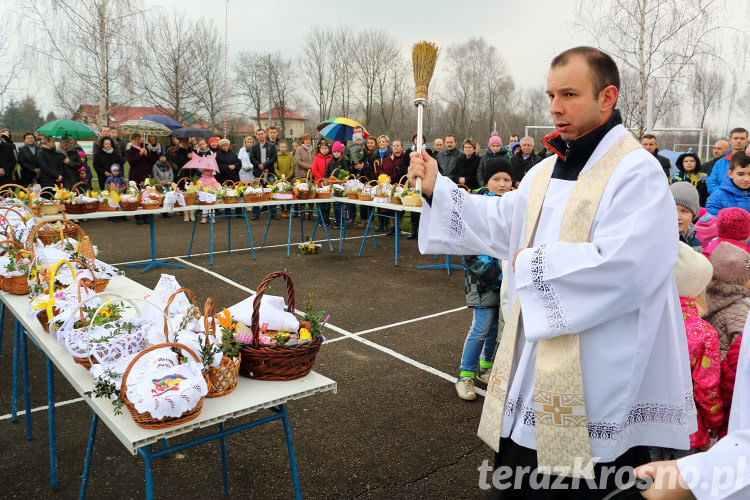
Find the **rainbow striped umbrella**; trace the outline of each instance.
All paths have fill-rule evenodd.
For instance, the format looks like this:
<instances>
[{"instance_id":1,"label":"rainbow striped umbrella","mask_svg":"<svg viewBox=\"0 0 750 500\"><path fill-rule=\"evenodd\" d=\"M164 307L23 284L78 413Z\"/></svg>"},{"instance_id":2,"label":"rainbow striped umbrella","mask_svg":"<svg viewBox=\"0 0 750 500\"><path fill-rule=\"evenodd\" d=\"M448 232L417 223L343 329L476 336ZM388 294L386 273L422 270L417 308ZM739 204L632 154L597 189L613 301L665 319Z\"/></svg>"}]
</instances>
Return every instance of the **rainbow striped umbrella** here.
<instances>
[{"instance_id":1,"label":"rainbow striped umbrella","mask_svg":"<svg viewBox=\"0 0 750 500\"><path fill-rule=\"evenodd\" d=\"M356 121L343 117L337 117L335 118L331 118L317 125L317 130L322 136L334 141L348 141L352 140L353 131L354 127L363 127L363 138L367 138L369 135L362 125Z\"/></svg>"}]
</instances>

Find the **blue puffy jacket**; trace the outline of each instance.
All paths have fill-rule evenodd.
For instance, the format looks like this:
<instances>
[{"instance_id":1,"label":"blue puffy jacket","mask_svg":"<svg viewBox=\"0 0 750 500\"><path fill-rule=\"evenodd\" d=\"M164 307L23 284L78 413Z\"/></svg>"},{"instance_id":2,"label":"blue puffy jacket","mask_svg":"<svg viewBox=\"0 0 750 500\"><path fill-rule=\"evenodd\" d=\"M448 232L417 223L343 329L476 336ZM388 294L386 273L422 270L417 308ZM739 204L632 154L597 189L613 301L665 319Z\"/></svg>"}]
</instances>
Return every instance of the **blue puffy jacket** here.
<instances>
[{"instance_id":1,"label":"blue puffy jacket","mask_svg":"<svg viewBox=\"0 0 750 500\"><path fill-rule=\"evenodd\" d=\"M720 188L724 179L728 177L727 173L729 169L732 153L731 149L724 157L716 161L709 176L706 181L709 194L713 194L716 190Z\"/></svg>"},{"instance_id":2,"label":"blue puffy jacket","mask_svg":"<svg viewBox=\"0 0 750 500\"><path fill-rule=\"evenodd\" d=\"M731 207L738 207L750 212L750 190L746 191L742 190L735 185L730 177L727 175L723 180L719 188L714 193L710 195L706 204L706 210L713 215L716 216L721 209Z\"/></svg>"}]
</instances>

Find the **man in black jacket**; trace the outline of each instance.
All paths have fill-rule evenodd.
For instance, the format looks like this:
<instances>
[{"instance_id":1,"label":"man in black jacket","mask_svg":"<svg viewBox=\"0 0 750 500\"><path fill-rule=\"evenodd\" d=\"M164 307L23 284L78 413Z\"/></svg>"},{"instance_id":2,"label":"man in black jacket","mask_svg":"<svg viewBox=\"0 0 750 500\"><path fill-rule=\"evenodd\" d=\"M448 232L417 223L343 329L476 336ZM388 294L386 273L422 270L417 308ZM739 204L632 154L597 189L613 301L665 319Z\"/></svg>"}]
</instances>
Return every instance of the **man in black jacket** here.
<instances>
[{"instance_id":1,"label":"man in black jacket","mask_svg":"<svg viewBox=\"0 0 750 500\"><path fill-rule=\"evenodd\" d=\"M36 158L39 148L36 143L34 134L31 132L26 132L23 138L25 144L18 149L18 162L20 165L20 174L19 183L24 186L28 186L36 179L38 179L40 171Z\"/></svg>"},{"instance_id":2,"label":"man in black jacket","mask_svg":"<svg viewBox=\"0 0 750 500\"><path fill-rule=\"evenodd\" d=\"M671 165L669 160L665 157L658 154L658 145L656 137L652 134L647 134L642 137L641 143L644 148L650 153L654 155L661 165L664 172L668 179L672 178L671 177Z\"/></svg>"},{"instance_id":3,"label":"man in black jacket","mask_svg":"<svg viewBox=\"0 0 750 500\"><path fill-rule=\"evenodd\" d=\"M63 182L63 155L57 151L55 147L54 138L49 136L45 136L42 141L42 147L36 156L38 168L40 169L39 182L42 187L54 186Z\"/></svg>"},{"instance_id":4,"label":"man in black jacket","mask_svg":"<svg viewBox=\"0 0 750 500\"><path fill-rule=\"evenodd\" d=\"M514 173L513 177L514 185L517 187L520 182L527 172L537 163L542 159L534 153L534 141L532 137L525 137L520 140L521 150L511 158L511 163Z\"/></svg>"},{"instance_id":5,"label":"man in black jacket","mask_svg":"<svg viewBox=\"0 0 750 500\"><path fill-rule=\"evenodd\" d=\"M277 157L276 147L267 140L265 130L259 129L256 133L257 141L252 145L250 156L250 160L254 167L254 174L256 178L260 177L264 174L272 173Z\"/></svg>"},{"instance_id":6,"label":"man in black jacket","mask_svg":"<svg viewBox=\"0 0 750 500\"><path fill-rule=\"evenodd\" d=\"M14 179L14 173L16 165L16 157L13 145L9 142L4 140L0 140L0 185L13 183Z\"/></svg>"},{"instance_id":7,"label":"man in black jacket","mask_svg":"<svg viewBox=\"0 0 750 500\"><path fill-rule=\"evenodd\" d=\"M720 139L715 143L713 147L712 154L713 158L709 161L701 164L701 171L706 174L706 177L710 175L716 162L727 154L731 148L729 142L724 139Z\"/></svg>"}]
</instances>

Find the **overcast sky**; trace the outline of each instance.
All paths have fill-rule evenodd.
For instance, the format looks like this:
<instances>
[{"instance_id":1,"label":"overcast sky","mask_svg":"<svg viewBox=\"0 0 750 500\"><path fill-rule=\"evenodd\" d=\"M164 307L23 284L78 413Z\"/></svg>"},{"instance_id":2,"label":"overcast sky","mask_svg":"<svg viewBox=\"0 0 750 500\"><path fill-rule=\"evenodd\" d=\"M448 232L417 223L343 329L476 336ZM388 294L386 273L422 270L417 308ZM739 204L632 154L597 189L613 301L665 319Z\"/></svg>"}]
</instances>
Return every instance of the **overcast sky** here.
<instances>
[{"instance_id":1,"label":"overcast sky","mask_svg":"<svg viewBox=\"0 0 750 500\"><path fill-rule=\"evenodd\" d=\"M377 2L361 2L334 0L305 0L269 1L231 0L229 4L228 36L230 59L241 50L278 50L288 57L300 55L303 36L312 25L334 27L343 24L355 29L383 28L398 39L406 57L412 44L422 39L436 42L441 47L473 37L484 37L489 43L498 47L517 86L524 87L544 85L550 59L565 48L589 42L582 33L577 33L573 25L576 0L485 0L435 0L422 2L424 9L416 2L381 0ZM225 3L219 0L144 0L147 7L161 6L165 14L175 8L189 15L212 17L221 31L224 26ZM727 24L750 35L750 2L746 0L725 0L727 7ZM16 92L23 94L29 92L37 98L44 113L55 106L43 79L25 78L14 85ZM0 16L7 13L9 1L2 0ZM750 75L745 75L745 83L750 79Z\"/></svg>"}]
</instances>

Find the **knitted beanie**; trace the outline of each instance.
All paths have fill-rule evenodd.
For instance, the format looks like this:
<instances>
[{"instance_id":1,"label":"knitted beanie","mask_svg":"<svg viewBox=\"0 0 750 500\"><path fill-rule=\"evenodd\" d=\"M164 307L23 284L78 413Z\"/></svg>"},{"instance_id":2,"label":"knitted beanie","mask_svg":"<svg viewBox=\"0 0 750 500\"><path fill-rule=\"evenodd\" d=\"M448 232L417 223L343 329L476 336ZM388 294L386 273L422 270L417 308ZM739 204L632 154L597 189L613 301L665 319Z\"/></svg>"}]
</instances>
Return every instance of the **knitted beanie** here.
<instances>
[{"instance_id":1,"label":"knitted beanie","mask_svg":"<svg viewBox=\"0 0 750 500\"><path fill-rule=\"evenodd\" d=\"M331 151L334 152L343 152L343 146L341 142L337 141L333 144Z\"/></svg>"},{"instance_id":2,"label":"knitted beanie","mask_svg":"<svg viewBox=\"0 0 750 500\"><path fill-rule=\"evenodd\" d=\"M750 236L750 213L743 209L738 207L730 207L720 210L717 216L718 237L722 238L735 240L743 242L747 241Z\"/></svg>"},{"instance_id":3,"label":"knitted beanie","mask_svg":"<svg viewBox=\"0 0 750 500\"><path fill-rule=\"evenodd\" d=\"M488 147L490 147L494 144L497 144L502 147L502 140L497 133L498 132L492 132L491 136L488 143Z\"/></svg>"},{"instance_id":4,"label":"knitted beanie","mask_svg":"<svg viewBox=\"0 0 750 500\"><path fill-rule=\"evenodd\" d=\"M713 268L710 261L700 253L695 251L692 247L680 241L679 246L678 261L673 271L678 291L680 297L693 298L697 297L709 284L713 275Z\"/></svg>"},{"instance_id":5,"label":"knitted beanie","mask_svg":"<svg viewBox=\"0 0 750 500\"><path fill-rule=\"evenodd\" d=\"M700 208L699 195L697 189L689 182L684 181L680 182L676 182L670 186L670 190L674 198L676 204L684 207L691 211L694 217L697 217Z\"/></svg>"},{"instance_id":6,"label":"knitted beanie","mask_svg":"<svg viewBox=\"0 0 750 500\"><path fill-rule=\"evenodd\" d=\"M498 157L492 158L487 160L484 172L484 185L487 185L488 181L492 178L492 176L499 172L504 172L508 174L512 178L513 176L511 163L505 158Z\"/></svg>"},{"instance_id":7,"label":"knitted beanie","mask_svg":"<svg viewBox=\"0 0 750 500\"><path fill-rule=\"evenodd\" d=\"M728 242L722 242L716 247L711 255L711 263L713 266L713 277L718 280L725 281L730 283L743 285L750 280L750 253Z\"/></svg>"}]
</instances>

